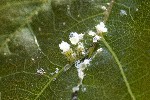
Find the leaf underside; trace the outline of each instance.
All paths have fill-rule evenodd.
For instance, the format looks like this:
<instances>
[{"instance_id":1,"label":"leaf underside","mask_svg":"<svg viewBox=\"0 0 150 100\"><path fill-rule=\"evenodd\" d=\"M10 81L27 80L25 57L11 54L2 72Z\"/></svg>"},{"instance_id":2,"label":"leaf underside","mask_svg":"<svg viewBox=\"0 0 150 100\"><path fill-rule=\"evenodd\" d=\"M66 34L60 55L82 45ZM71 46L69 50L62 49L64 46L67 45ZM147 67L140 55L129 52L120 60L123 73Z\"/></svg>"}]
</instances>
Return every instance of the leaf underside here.
<instances>
[{"instance_id":1,"label":"leaf underside","mask_svg":"<svg viewBox=\"0 0 150 100\"><path fill-rule=\"evenodd\" d=\"M4 100L71 100L72 88L77 85L79 80L77 74L76 68L73 66L68 70L64 72L64 66L68 63L65 57L61 53L58 46L62 40L68 41L68 36L70 32L86 33L90 30L95 31L95 26L101 21L105 21L108 28L108 33L104 34L105 41L101 41L100 45L103 49L102 53L96 55L88 68L85 72L86 75L83 81L83 85L78 94L79 100L149 100L150 96L150 77L149 73L150 59L150 15L149 11L150 7L150 0L1 0L0 3L0 45L0 75L1 83L0 87L1 91L1 99ZM43 75L36 73L41 67L46 73ZM102 10L102 6L106 6L107 11ZM59 72L52 75L55 71L59 67ZM85 87L87 91L84 91Z\"/></svg>"}]
</instances>

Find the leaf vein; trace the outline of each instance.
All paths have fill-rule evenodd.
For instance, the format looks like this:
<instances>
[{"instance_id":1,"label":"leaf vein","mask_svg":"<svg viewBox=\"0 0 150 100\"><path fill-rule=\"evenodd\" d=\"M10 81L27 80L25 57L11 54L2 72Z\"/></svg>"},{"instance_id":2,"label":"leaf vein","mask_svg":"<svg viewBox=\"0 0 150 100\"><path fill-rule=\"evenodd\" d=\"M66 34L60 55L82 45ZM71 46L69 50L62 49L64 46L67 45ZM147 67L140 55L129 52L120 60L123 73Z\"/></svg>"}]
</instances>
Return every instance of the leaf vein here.
<instances>
[{"instance_id":1,"label":"leaf vein","mask_svg":"<svg viewBox=\"0 0 150 100\"><path fill-rule=\"evenodd\" d=\"M122 66L117 56L110 46L104 38L103 36L102 40L105 45L108 49L114 58L120 70L121 74L123 78L128 91L130 95L133 100L137 100L136 99L131 89L130 83L129 83L125 74Z\"/></svg>"},{"instance_id":2,"label":"leaf vein","mask_svg":"<svg viewBox=\"0 0 150 100\"><path fill-rule=\"evenodd\" d=\"M65 67L62 68L62 69L51 78L49 78L49 80L45 85L42 90L38 93L34 100L37 100L47 88L55 78L59 76L64 70Z\"/></svg>"}]
</instances>

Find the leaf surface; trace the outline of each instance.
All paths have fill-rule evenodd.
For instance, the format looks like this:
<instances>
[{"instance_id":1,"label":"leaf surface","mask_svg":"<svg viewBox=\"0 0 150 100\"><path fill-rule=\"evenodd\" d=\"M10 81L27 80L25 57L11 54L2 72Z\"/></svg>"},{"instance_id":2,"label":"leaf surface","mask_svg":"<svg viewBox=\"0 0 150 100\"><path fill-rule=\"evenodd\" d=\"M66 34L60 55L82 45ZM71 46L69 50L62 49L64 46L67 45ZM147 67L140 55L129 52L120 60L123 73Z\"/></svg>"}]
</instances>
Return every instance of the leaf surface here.
<instances>
[{"instance_id":1,"label":"leaf surface","mask_svg":"<svg viewBox=\"0 0 150 100\"><path fill-rule=\"evenodd\" d=\"M68 36L71 32L85 33L91 30L95 30L95 26L101 21L105 22L108 29L108 33L104 34L104 38L99 45L103 48L103 51L95 56L87 70L85 72L86 75L83 81L83 85L78 94L79 100L149 100L150 96L150 74L149 76L150 69L148 68L150 65L150 15L149 11L150 7L150 0L83 0L0 0L0 15L1 13L0 22L0 69L1 83L0 87L1 91L1 99L4 100L56 100L71 100L72 88L77 85L79 80L77 74L76 68L73 65L68 71L64 71L66 63L68 63L58 46L61 41L69 41ZM42 68L44 70L45 74L36 73ZM102 10L102 6L106 6L107 11ZM59 69L58 73L55 73L57 67Z\"/></svg>"}]
</instances>

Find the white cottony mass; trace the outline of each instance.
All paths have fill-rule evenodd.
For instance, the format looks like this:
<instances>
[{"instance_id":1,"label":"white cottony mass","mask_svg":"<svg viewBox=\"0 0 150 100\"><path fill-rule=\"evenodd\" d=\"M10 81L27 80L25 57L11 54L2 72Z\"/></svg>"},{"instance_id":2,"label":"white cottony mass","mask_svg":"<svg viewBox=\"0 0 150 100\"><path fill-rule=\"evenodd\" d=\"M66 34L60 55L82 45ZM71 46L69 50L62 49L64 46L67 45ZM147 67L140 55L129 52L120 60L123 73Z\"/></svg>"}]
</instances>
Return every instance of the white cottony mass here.
<instances>
[{"instance_id":1,"label":"white cottony mass","mask_svg":"<svg viewBox=\"0 0 150 100\"><path fill-rule=\"evenodd\" d=\"M72 88L73 92L79 91L79 86L76 86Z\"/></svg>"},{"instance_id":2,"label":"white cottony mass","mask_svg":"<svg viewBox=\"0 0 150 100\"><path fill-rule=\"evenodd\" d=\"M106 28L104 23L103 22L99 22L101 23L99 24L96 26L95 26L98 33L105 32L107 32L107 28Z\"/></svg>"},{"instance_id":3,"label":"white cottony mass","mask_svg":"<svg viewBox=\"0 0 150 100\"><path fill-rule=\"evenodd\" d=\"M96 42L102 38L100 36L96 35L97 36L93 37L93 42Z\"/></svg>"},{"instance_id":4,"label":"white cottony mass","mask_svg":"<svg viewBox=\"0 0 150 100\"><path fill-rule=\"evenodd\" d=\"M72 44L75 45L82 39L83 39L84 34L80 33L82 34L79 34L75 32L71 32L69 36L70 39L69 39Z\"/></svg>"},{"instance_id":5,"label":"white cottony mass","mask_svg":"<svg viewBox=\"0 0 150 100\"><path fill-rule=\"evenodd\" d=\"M67 44L69 43L63 41L59 44L59 48L63 51L62 54L65 55L69 63L70 64L66 64L64 71L67 71L72 65L73 63L75 67L76 67L79 80L78 85L72 88L73 93L74 93L80 89L80 86L83 86L82 81L83 83L83 80L86 75L85 71L90 64L92 60L97 54L102 52L103 50L104 49L100 48L95 52L95 48L96 49L98 49L94 47L96 46L92 46L92 49L89 42L92 42L92 39L94 44L104 38L102 37L101 37L104 32L107 32L107 29L104 23L105 22L100 22L99 24L95 26L96 30L96 32L92 31L93 30L88 30L88 32L86 32L79 34L76 32L71 32L69 35L70 44ZM57 67L55 71L56 72L50 73L51 75L58 74L59 74L59 70ZM41 74L41 75L45 73L43 69L39 69L41 70L37 70L37 73ZM102 6L102 9L107 10L105 6ZM86 91L86 88L83 88L83 92ZM57 79L55 78L52 80L54 81ZM72 98L74 99L75 97L75 99L77 98L76 96ZM89 58L90 56L92 57L90 58ZM94 49L94 50L90 50L93 49ZM90 55L92 54L92 56ZM65 26L65 23L64 24Z\"/></svg>"},{"instance_id":6,"label":"white cottony mass","mask_svg":"<svg viewBox=\"0 0 150 100\"><path fill-rule=\"evenodd\" d=\"M69 51L70 47L70 46L71 45L66 42L62 41L60 45L59 43L59 48L64 52L65 52Z\"/></svg>"},{"instance_id":7,"label":"white cottony mass","mask_svg":"<svg viewBox=\"0 0 150 100\"><path fill-rule=\"evenodd\" d=\"M85 59L83 63L86 65L90 65L90 63L91 59Z\"/></svg>"},{"instance_id":8,"label":"white cottony mass","mask_svg":"<svg viewBox=\"0 0 150 100\"><path fill-rule=\"evenodd\" d=\"M77 68L78 74L78 76L82 81L84 77L85 76L83 70L79 68L78 70Z\"/></svg>"},{"instance_id":9,"label":"white cottony mass","mask_svg":"<svg viewBox=\"0 0 150 100\"><path fill-rule=\"evenodd\" d=\"M88 34L92 36L95 36L97 34L95 32L91 31L89 31Z\"/></svg>"},{"instance_id":10,"label":"white cottony mass","mask_svg":"<svg viewBox=\"0 0 150 100\"><path fill-rule=\"evenodd\" d=\"M79 34L79 38L80 40L83 39L84 34L80 33L82 34Z\"/></svg>"},{"instance_id":11,"label":"white cottony mass","mask_svg":"<svg viewBox=\"0 0 150 100\"><path fill-rule=\"evenodd\" d=\"M100 48L96 51L99 52L103 51L103 48Z\"/></svg>"},{"instance_id":12,"label":"white cottony mass","mask_svg":"<svg viewBox=\"0 0 150 100\"><path fill-rule=\"evenodd\" d=\"M79 42L79 34L75 32L71 32L69 36L70 39L69 39L72 44L75 45Z\"/></svg>"}]
</instances>

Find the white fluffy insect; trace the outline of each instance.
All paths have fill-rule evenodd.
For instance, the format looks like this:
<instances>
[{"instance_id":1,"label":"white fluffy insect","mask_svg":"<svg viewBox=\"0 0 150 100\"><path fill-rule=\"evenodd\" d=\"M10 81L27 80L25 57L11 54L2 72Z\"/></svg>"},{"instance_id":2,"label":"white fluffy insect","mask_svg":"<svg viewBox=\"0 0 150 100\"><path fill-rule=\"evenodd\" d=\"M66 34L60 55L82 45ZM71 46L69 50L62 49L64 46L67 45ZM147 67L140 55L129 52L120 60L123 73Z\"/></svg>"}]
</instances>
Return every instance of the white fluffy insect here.
<instances>
[{"instance_id":1,"label":"white fluffy insect","mask_svg":"<svg viewBox=\"0 0 150 100\"><path fill-rule=\"evenodd\" d=\"M64 52L65 52L69 51L70 47L70 46L71 45L66 42L62 41L60 45L59 43L59 48Z\"/></svg>"},{"instance_id":2,"label":"white fluffy insect","mask_svg":"<svg viewBox=\"0 0 150 100\"><path fill-rule=\"evenodd\" d=\"M120 10L120 15L122 16L127 15L127 12L124 10Z\"/></svg>"},{"instance_id":3,"label":"white fluffy insect","mask_svg":"<svg viewBox=\"0 0 150 100\"><path fill-rule=\"evenodd\" d=\"M41 75L45 74L46 73L43 68L39 68L41 69L37 69L37 73Z\"/></svg>"},{"instance_id":4,"label":"white fluffy insect","mask_svg":"<svg viewBox=\"0 0 150 100\"><path fill-rule=\"evenodd\" d=\"M105 26L104 22L99 22L101 23L95 26L98 33L107 32L107 28Z\"/></svg>"}]
</instances>

